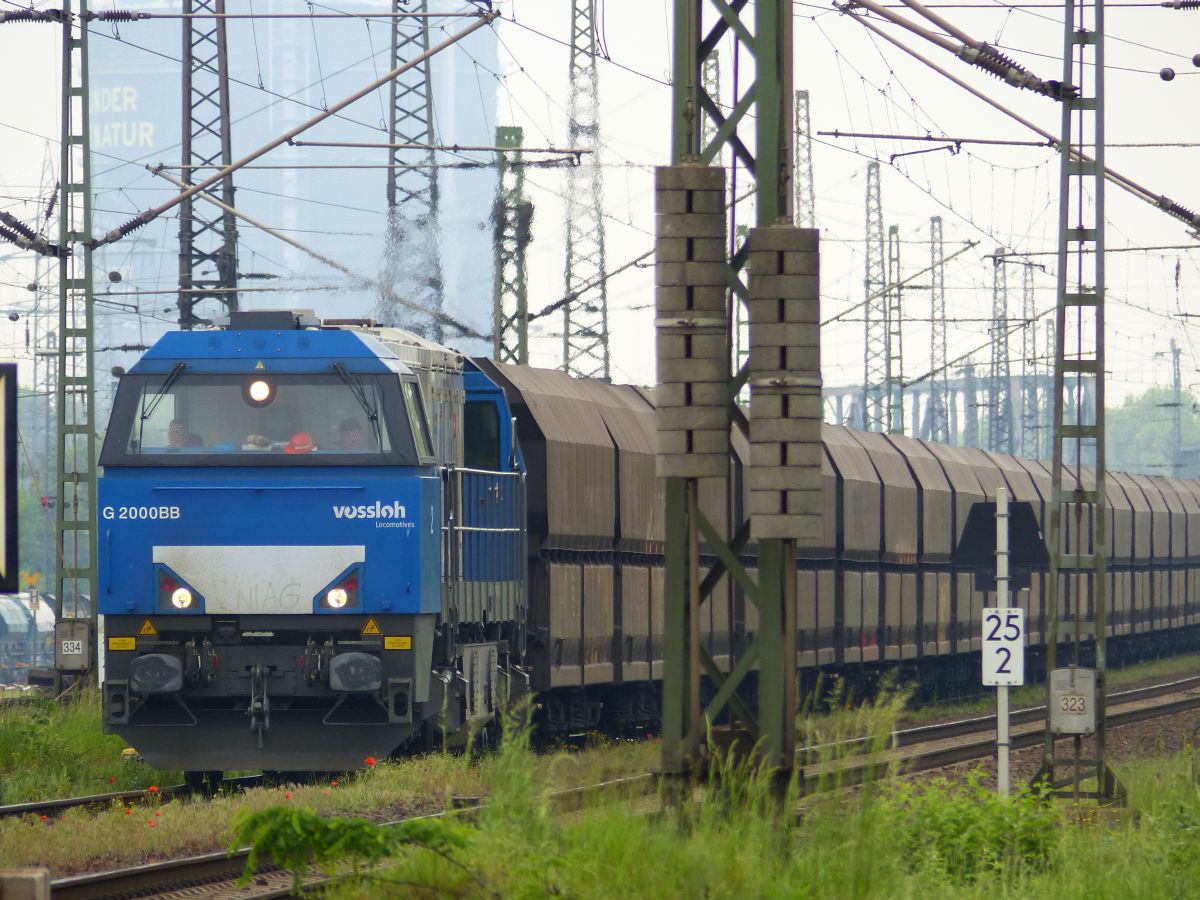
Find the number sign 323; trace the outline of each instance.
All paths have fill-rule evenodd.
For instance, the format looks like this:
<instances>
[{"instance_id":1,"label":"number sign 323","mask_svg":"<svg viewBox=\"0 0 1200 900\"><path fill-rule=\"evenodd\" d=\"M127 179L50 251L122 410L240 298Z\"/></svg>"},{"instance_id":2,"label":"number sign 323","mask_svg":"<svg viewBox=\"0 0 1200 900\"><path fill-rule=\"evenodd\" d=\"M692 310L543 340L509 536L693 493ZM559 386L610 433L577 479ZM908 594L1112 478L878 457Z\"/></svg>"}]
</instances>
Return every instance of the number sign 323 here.
<instances>
[{"instance_id":1,"label":"number sign 323","mask_svg":"<svg viewBox=\"0 0 1200 900\"><path fill-rule=\"evenodd\" d=\"M1024 610L1017 608L983 608L982 646L982 683L986 686L998 686L1003 685L1016 686L1024 684Z\"/></svg>"}]
</instances>

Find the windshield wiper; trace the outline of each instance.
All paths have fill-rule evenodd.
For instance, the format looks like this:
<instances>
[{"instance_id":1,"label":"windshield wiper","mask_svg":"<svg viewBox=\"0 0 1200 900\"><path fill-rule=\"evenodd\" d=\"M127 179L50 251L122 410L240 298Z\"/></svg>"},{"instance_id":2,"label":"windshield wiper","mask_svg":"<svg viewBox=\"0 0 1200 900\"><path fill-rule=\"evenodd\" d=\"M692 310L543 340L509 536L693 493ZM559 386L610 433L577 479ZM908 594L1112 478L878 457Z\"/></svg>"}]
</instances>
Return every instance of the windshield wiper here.
<instances>
[{"instance_id":1,"label":"windshield wiper","mask_svg":"<svg viewBox=\"0 0 1200 900\"><path fill-rule=\"evenodd\" d=\"M186 369L186 365L181 362L176 364L168 375L159 389L147 405L143 394L143 401L138 428L138 441L139 453L142 446L144 424L152 416L160 402Z\"/></svg>"},{"instance_id":2,"label":"windshield wiper","mask_svg":"<svg viewBox=\"0 0 1200 900\"><path fill-rule=\"evenodd\" d=\"M383 444L377 408L371 404L367 398L365 389L361 382L351 376L342 363L338 362L333 364L333 368L349 388L363 410L371 424L376 441L376 447L380 452L383 448Z\"/></svg>"}]
</instances>

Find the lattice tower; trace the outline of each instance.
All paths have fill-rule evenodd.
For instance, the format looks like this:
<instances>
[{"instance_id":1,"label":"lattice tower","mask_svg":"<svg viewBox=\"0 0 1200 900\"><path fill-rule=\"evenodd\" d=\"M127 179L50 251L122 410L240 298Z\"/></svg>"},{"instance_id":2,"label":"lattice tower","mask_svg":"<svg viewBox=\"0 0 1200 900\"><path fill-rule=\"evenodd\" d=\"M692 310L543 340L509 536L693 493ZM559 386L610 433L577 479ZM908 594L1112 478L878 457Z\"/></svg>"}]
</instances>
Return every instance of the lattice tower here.
<instances>
[{"instance_id":1,"label":"lattice tower","mask_svg":"<svg viewBox=\"0 0 1200 900\"><path fill-rule=\"evenodd\" d=\"M567 178L567 196L565 292L570 299L564 304L563 369L577 375L610 380L610 363L603 182L600 154L600 136L595 0L573 0L569 62L568 138L572 147L590 151L580 165L569 168Z\"/></svg>"},{"instance_id":2,"label":"lattice tower","mask_svg":"<svg viewBox=\"0 0 1200 900\"><path fill-rule=\"evenodd\" d=\"M882 218L879 162L868 163L867 171L865 212L866 216L865 271L864 286L866 302L864 309L865 331L865 369L864 373L863 426L866 431L886 431L887 405L884 390L888 375L887 367L888 361L887 301L886 296L887 277L885 248Z\"/></svg>"},{"instance_id":3,"label":"lattice tower","mask_svg":"<svg viewBox=\"0 0 1200 900\"><path fill-rule=\"evenodd\" d=\"M889 225L887 243L887 277L886 302L887 340L885 393L887 398L886 429L888 433L904 434L903 373L903 324L902 283L899 227Z\"/></svg>"},{"instance_id":4,"label":"lattice tower","mask_svg":"<svg viewBox=\"0 0 1200 900\"><path fill-rule=\"evenodd\" d=\"M182 49L182 86L185 108L181 142L182 179L189 184L202 180L232 163L228 57L224 0L183 0ZM214 315L238 309L237 233L235 216L199 198L187 198L179 205L179 325L185 329L212 323ZM233 175L222 179L218 195L226 205L235 206Z\"/></svg>"},{"instance_id":5,"label":"lattice tower","mask_svg":"<svg viewBox=\"0 0 1200 900\"><path fill-rule=\"evenodd\" d=\"M389 143L403 145L420 145L426 149L390 149L389 154L383 280L403 296L438 314L444 310L444 301L438 218L438 185L433 146L437 145L431 60L426 60L392 80L389 92ZM390 65L394 68L429 50L429 18L393 16ZM441 320L400 309L384 295L378 304L376 317L384 324L401 325L441 343L445 338ZM421 0L416 4L393 0L392 13L428 12L428 0Z\"/></svg>"},{"instance_id":6,"label":"lattice tower","mask_svg":"<svg viewBox=\"0 0 1200 900\"><path fill-rule=\"evenodd\" d=\"M496 130L496 146L502 149L496 153L497 173L497 192L492 213L494 261L494 301L493 346L495 360L506 363L529 364L528 307L526 249L531 240L533 204L526 199L524 190L523 143L523 128L511 126L499 126Z\"/></svg>"},{"instance_id":7,"label":"lattice tower","mask_svg":"<svg viewBox=\"0 0 1200 900\"><path fill-rule=\"evenodd\" d=\"M1005 248L997 248L993 266L991 354L988 383L988 431L987 448L995 452L1010 453L1012 446L1012 422L1008 328L1007 283L1007 272L1004 260Z\"/></svg>"},{"instance_id":8,"label":"lattice tower","mask_svg":"<svg viewBox=\"0 0 1200 900\"><path fill-rule=\"evenodd\" d=\"M930 396L931 440L948 444L951 439L948 408L949 398L947 355L946 310L945 304L943 222L940 216L933 216L930 221L931 286L930 297L931 340L930 361Z\"/></svg>"},{"instance_id":9,"label":"lattice tower","mask_svg":"<svg viewBox=\"0 0 1200 900\"><path fill-rule=\"evenodd\" d=\"M794 157L794 205L796 226L815 229L815 188L812 155L809 90L796 90L794 97L794 122L795 128Z\"/></svg>"}]
</instances>

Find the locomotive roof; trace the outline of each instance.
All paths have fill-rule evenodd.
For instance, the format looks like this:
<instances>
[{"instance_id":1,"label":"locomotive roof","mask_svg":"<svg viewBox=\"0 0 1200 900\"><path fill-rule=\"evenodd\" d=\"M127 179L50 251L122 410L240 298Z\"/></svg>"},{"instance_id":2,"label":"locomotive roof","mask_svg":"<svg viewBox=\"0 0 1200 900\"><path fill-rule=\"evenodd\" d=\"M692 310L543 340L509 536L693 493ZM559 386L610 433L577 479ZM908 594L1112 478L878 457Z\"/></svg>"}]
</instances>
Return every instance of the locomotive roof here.
<instances>
[{"instance_id":1,"label":"locomotive roof","mask_svg":"<svg viewBox=\"0 0 1200 900\"><path fill-rule=\"evenodd\" d=\"M297 330L229 330L175 331L164 334L130 370L130 374L155 374L169 372L178 362L185 362L191 371L230 373L276 372L293 373L325 371L335 362L341 362L349 372L411 374L411 369L391 350L371 335L344 329L336 328Z\"/></svg>"}]
</instances>

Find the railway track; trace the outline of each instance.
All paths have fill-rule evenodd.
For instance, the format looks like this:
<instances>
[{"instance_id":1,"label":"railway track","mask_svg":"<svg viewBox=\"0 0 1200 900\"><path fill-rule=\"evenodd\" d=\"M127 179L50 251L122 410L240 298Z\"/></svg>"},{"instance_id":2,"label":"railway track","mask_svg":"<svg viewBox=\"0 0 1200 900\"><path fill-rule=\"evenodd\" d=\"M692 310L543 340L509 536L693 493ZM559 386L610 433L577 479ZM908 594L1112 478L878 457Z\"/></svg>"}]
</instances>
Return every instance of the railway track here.
<instances>
[{"instance_id":1,"label":"railway track","mask_svg":"<svg viewBox=\"0 0 1200 900\"><path fill-rule=\"evenodd\" d=\"M891 731L886 743L891 750L962 736L994 731L996 727L996 716L992 714ZM1106 694L1106 707L1111 708L1120 705L1193 690L1200 690L1200 675L1172 681ZM860 737L802 749L797 753L802 764L816 762L823 758L838 757L867 750L876 738ZM1010 726L1015 727L1045 720L1045 705L1036 705L1013 710L1010 715Z\"/></svg>"},{"instance_id":2,"label":"railway track","mask_svg":"<svg viewBox=\"0 0 1200 900\"><path fill-rule=\"evenodd\" d=\"M287 896L292 886L291 875L264 865L247 887L234 887L244 868L249 849L245 848L231 854L216 853L64 878L52 882L52 896L66 900L81 898L155 897L218 900L225 898L267 898ZM827 747L835 758L826 763L805 764L800 781L805 792L850 786L894 771L910 774L989 757L994 753L995 716L982 716L897 731L891 735L892 747L868 759L861 756L860 738ZM1200 709L1200 676L1108 695L1108 727L1112 728ZM548 801L553 812L565 815L597 802L630 801L657 793L662 780L655 772L552 793ZM1013 713L1012 749L1037 746L1044 738L1043 721L1044 707L1034 706ZM486 805L486 798L460 798L455 808L425 817L472 816ZM307 889L315 887L339 876L313 873L302 881ZM800 753L814 754L818 748L808 748Z\"/></svg>"},{"instance_id":3,"label":"railway track","mask_svg":"<svg viewBox=\"0 0 1200 900\"><path fill-rule=\"evenodd\" d=\"M167 800L194 795L198 790L185 784L157 788L153 791L146 789L112 792L68 798L43 800L0 806L0 819L28 815L52 817L72 808L104 809L119 803L126 804L143 802L150 799ZM246 776L222 780L221 786L230 790L242 790L263 785L263 776Z\"/></svg>"},{"instance_id":4,"label":"railway track","mask_svg":"<svg viewBox=\"0 0 1200 900\"><path fill-rule=\"evenodd\" d=\"M988 715L894 731L889 737L889 749L864 759L863 748L868 739L860 738L800 751L805 770L802 776L802 788L806 793L828 787L851 786L894 770L906 775L990 757L995 753L996 716ZM1110 729L1200 709L1200 675L1170 682L1108 694L1106 698L1107 724ZM1014 711L1010 717L1010 744L1012 751L1037 746L1044 741L1045 706L1033 706ZM819 762L822 755L827 762Z\"/></svg>"},{"instance_id":5,"label":"railway track","mask_svg":"<svg viewBox=\"0 0 1200 900\"><path fill-rule=\"evenodd\" d=\"M135 897L184 898L191 900L225 900L229 898L272 898L289 896L292 886L292 875L263 862L249 885L237 888L236 883L244 871L250 848L243 848L230 853L219 852L64 878L52 881L51 892L54 900L105 900ZM552 793L547 800L551 809L558 814L568 814L600 800L633 799L655 793L660 780L656 774L645 774ZM383 823L383 827L422 818L469 817L486 806L486 798L460 798L456 807L440 813ZM313 872L301 880L307 890L335 880L340 876Z\"/></svg>"}]
</instances>

